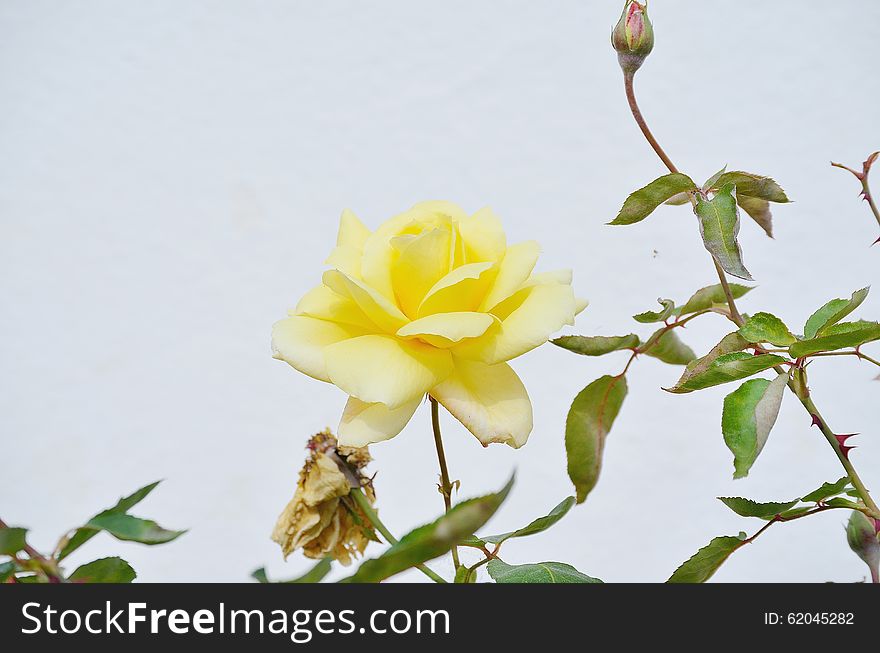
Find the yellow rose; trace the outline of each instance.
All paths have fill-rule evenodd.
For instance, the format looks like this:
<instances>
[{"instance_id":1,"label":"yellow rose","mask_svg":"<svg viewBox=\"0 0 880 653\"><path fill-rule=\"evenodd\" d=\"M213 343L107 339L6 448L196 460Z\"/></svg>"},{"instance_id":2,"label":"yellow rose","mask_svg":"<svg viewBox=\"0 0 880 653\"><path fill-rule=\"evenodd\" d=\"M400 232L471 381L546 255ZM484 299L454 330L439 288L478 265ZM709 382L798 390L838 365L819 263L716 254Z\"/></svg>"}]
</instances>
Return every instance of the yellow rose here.
<instances>
[{"instance_id":1,"label":"yellow rose","mask_svg":"<svg viewBox=\"0 0 880 653\"><path fill-rule=\"evenodd\" d=\"M395 437L406 425L427 393L431 395L485 445L502 441L517 449L525 443L532 428L532 406L523 384L507 362L546 342L550 335L566 324L587 304L576 299L571 288L571 271L532 274L540 249L534 240L508 246L499 219L487 207L468 217L456 204L436 201L422 203L392 218L372 232L348 209L342 214L336 248L325 262L334 268L323 273L323 283L306 294L288 317L274 324L272 338L274 356L313 378L332 383L350 395L337 434L341 445L361 446Z\"/></svg>"}]
</instances>

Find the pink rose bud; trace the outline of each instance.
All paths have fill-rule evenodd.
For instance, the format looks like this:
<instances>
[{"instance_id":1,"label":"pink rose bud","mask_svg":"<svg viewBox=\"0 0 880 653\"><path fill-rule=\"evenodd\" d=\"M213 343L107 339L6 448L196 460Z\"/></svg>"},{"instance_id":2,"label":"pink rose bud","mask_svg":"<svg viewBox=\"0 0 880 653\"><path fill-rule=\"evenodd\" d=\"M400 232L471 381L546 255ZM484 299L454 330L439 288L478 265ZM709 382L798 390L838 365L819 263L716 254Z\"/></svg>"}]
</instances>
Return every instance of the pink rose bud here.
<instances>
[{"instance_id":1,"label":"pink rose bud","mask_svg":"<svg viewBox=\"0 0 880 653\"><path fill-rule=\"evenodd\" d=\"M633 74L642 64L644 60L653 49L654 41L653 29L647 14L647 4L643 4L635 0L627 0L620 18L612 33L612 45L617 52L620 65L626 74Z\"/></svg>"}]
</instances>

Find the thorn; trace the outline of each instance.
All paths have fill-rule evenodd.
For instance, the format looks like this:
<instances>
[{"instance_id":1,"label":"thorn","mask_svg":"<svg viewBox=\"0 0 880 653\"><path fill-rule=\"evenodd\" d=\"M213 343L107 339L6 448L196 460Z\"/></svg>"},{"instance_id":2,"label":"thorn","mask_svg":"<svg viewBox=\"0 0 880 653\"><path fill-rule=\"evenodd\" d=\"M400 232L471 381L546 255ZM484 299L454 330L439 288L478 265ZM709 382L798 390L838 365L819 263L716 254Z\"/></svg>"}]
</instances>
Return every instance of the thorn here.
<instances>
[{"instance_id":1,"label":"thorn","mask_svg":"<svg viewBox=\"0 0 880 653\"><path fill-rule=\"evenodd\" d=\"M843 434L834 436L838 444L841 453L848 461L849 451L857 447L854 446L848 446L845 444L847 440L857 434L853 433L854 434Z\"/></svg>"},{"instance_id":2,"label":"thorn","mask_svg":"<svg viewBox=\"0 0 880 653\"><path fill-rule=\"evenodd\" d=\"M820 428L822 427L822 423L820 418L816 415L815 414L811 414L812 421L811 426L817 426Z\"/></svg>"},{"instance_id":3,"label":"thorn","mask_svg":"<svg viewBox=\"0 0 880 653\"><path fill-rule=\"evenodd\" d=\"M840 445L843 446L847 440L851 437L858 435L858 433L852 433L850 434L842 434L834 436Z\"/></svg>"}]
</instances>

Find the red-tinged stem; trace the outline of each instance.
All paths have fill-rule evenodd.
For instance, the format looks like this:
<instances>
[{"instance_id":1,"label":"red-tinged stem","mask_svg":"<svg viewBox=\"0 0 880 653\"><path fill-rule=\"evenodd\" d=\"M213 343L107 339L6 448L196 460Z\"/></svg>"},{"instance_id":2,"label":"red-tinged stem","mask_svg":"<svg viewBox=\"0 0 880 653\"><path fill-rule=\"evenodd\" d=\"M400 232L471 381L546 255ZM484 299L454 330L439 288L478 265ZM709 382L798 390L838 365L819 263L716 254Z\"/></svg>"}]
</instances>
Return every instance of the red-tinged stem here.
<instances>
[{"instance_id":1,"label":"red-tinged stem","mask_svg":"<svg viewBox=\"0 0 880 653\"><path fill-rule=\"evenodd\" d=\"M880 510L852 465L847 454L821 416L810 398L808 390L799 391L793 382L789 382L789 387L810 415L821 422L822 431L849 476L850 480L874 518L880 520ZM624 72L624 83L626 95L632 115L649 144L667 168L673 173L679 171L660 145L649 128L636 100L634 89L634 74ZM745 323L737 307L724 271L713 255L713 261L729 307L729 319L740 327ZM696 203L692 193L688 193L692 203ZM779 373L784 373L783 369L777 366L775 370ZM876 216L880 224L880 212ZM867 180L862 180L865 187ZM866 194L870 199L870 191Z\"/></svg>"},{"instance_id":2,"label":"red-tinged stem","mask_svg":"<svg viewBox=\"0 0 880 653\"><path fill-rule=\"evenodd\" d=\"M636 99L634 91L634 72L624 73L624 82L626 94L630 109L645 138L671 173L677 173L678 170L651 132L641 112Z\"/></svg>"}]
</instances>

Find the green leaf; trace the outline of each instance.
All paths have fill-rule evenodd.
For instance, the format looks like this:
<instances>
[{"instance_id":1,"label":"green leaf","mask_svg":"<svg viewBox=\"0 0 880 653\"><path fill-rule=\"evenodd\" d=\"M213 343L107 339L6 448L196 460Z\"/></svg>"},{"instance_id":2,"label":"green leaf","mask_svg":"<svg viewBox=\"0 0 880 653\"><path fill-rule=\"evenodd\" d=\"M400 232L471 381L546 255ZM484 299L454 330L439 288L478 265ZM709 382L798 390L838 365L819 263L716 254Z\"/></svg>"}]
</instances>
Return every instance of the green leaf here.
<instances>
[{"instance_id":1,"label":"green leaf","mask_svg":"<svg viewBox=\"0 0 880 653\"><path fill-rule=\"evenodd\" d=\"M330 573L332 566L332 560L328 557L321 560L310 569L299 577L281 582L289 584L311 584L318 583Z\"/></svg>"},{"instance_id":2,"label":"green leaf","mask_svg":"<svg viewBox=\"0 0 880 653\"><path fill-rule=\"evenodd\" d=\"M173 540L187 531L183 530L168 530L161 527L154 521L139 518L123 513L112 513L95 516L86 526L105 531L120 540L137 542L150 545L165 543Z\"/></svg>"},{"instance_id":3,"label":"green leaf","mask_svg":"<svg viewBox=\"0 0 880 653\"><path fill-rule=\"evenodd\" d=\"M499 544L509 539L527 536L543 532L555 524L562 519L576 502L575 497L568 497L557 505L546 515L534 520L526 526L513 531L498 535L493 535L479 538L484 542Z\"/></svg>"},{"instance_id":4,"label":"green leaf","mask_svg":"<svg viewBox=\"0 0 880 653\"><path fill-rule=\"evenodd\" d=\"M693 377L701 375L707 371L715 360L722 355L745 349L749 344L738 332L734 332L727 335L714 347L704 356L689 363L688 363L677 385L683 385Z\"/></svg>"},{"instance_id":5,"label":"green leaf","mask_svg":"<svg viewBox=\"0 0 880 653\"><path fill-rule=\"evenodd\" d=\"M473 499L455 505L450 511L431 523L420 527L408 533L378 557L363 562L355 574L346 579L345 582L364 583L379 582L412 567L447 553L451 548L470 536L491 518L508 494L514 480L512 477L502 490L496 493Z\"/></svg>"},{"instance_id":6,"label":"green leaf","mask_svg":"<svg viewBox=\"0 0 880 653\"><path fill-rule=\"evenodd\" d=\"M776 203L786 203L790 201L779 184L771 178L741 171L730 171L723 174L718 177L712 187L720 189L727 185L732 184L736 187L736 195L743 195Z\"/></svg>"},{"instance_id":7,"label":"green leaf","mask_svg":"<svg viewBox=\"0 0 880 653\"><path fill-rule=\"evenodd\" d=\"M726 164L724 167L703 183L702 190L705 192L709 192L715 189L717 183L719 179L726 171Z\"/></svg>"},{"instance_id":8,"label":"green leaf","mask_svg":"<svg viewBox=\"0 0 880 653\"><path fill-rule=\"evenodd\" d=\"M844 492L848 485L850 480L848 476L844 476L832 483L826 482L817 489L803 496L801 500L805 502L819 502L829 497L838 495Z\"/></svg>"},{"instance_id":9,"label":"green leaf","mask_svg":"<svg viewBox=\"0 0 880 653\"><path fill-rule=\"evenodd\" d=\"M79 567L69 576L69 581L81 583L131 583L137 575L133 568L124 560L118 557L107 557L90 562Z\"/></svg>"},{"instance_id":10,"label":"green leaf","mask_svg":"<svg viewBox=\"0 0 880 653\"><path fill-rule=\"evenodd\" d=\"M696 191L698 186L686 175L679 173L673 173L661 177L653 181L646 186L634 192L629 196L615 219L608 224L615 225L627 225L639 222L647 217L661 204L681 192Z\"/></svg>"},{"instance_id":11,"label":"green leaf","mask_svg":"<svg viewBox=\"0 0 880 653\"><path fill-rule=\"evenodd\" d=\"M740 516L749 517L755 517L767 520L771 519L777 515L790 509L798 503L799 499L786 502L756 502L749 499L737 497L719 497L717 498Z\"/></svg>"},{"instance_id":12,"label":"green leaf","mask_svg":"<svg viewBox=\"0 0 880 653\"><path fill-rule=\"evenodd\" d=\"M723 288L720 284L714 284L700 289L681 307L675 313L679 315L685 315L697 312L711 308L717 304L726 304L726 298ZM742 284L730 283L729 285L733 299L738 299L754 288L743 285Z\"/></svg>"},{"instance_id":13,"label":"green leaf","mask_svg":"<svg viewBox=\"0 0 880 653\"><path fill-rule=\"evenodd\" d=\"M12 561L8 561L6 562L0 563L0 584L4 583L10 578L14 575L17 569L16 564Z\"/></svg>"},{"instance_id":14,"label":"green leaf","mask_svg":"<svg viewBox=\"0 0 880 653\"><path fill-rule=\"evenodd\" d=\"M660 311L655 312L649 311L632 316L634 320L640 323L647 323L662 322L672 316L675 306L673 300L658 298L658 302L664 308Z\"/></svg>"},{"instance_id":15,"label":"green leaf","mask_svg":"<svg viewBox=\"0 0 880 653\"><path fill-rule=\"evenodd\" d=\"M577 502L582 503L596 484L599 476L606 437L620 409L627 392L627 383L625 377L606 375L589 384L576 396L567 415L565 437L569 476L576 489Z\"/></svg>"},{"instance_id":16,"label":"green leaf","mask_svg":"<svg viewBox=\"0 0 880 653\"><path fill-rule=\"evenodd\" d=\"M42 578L35 574L29 574L31 575L19 576L16 577L16 582L19 583L36 584L44 582Z\"/></svg>"},{"instance_id":17,"label":"green leaf","mask_svg":"<svg viewBox=\"0 0 880 653\"><path fill-rule=\"evenodd\" d=\"M773 238L772 213L769 207L769 201L738 193L737 200L739 207L745 211L764 231L768 237Z\"/></svg>"},{"instance_id":18,"label":"green leaf","mask_svg":"<svg viewBox=\"0 0 880 653\"><path fill-rule=\"evenodd\" d=\"M162 481L157 481L139 489L130 495L122 498L112 507L100 513L96 516L102 516L108 514L125 513L149 495L158 485ZM99 531L93 528L85 527L81 527L76 530L62 549L58 557L58 561L62 560L89 540L96 535Z\"/></svg>"},{"instance_id":19,"label":"green leaf","mask_svg":"<svg viewBox=\"0 0 880 653\"><path fill-rule=\"evenodd\" d=\"M811 339L800 341L790 346L789 351L791 356L797 358L811 355L818 352L833 351L849 347L857 347L863 344L880 339L880 323L863 321L847 322L830 325L823 330L823 335Z\"/></svg>"},{"instance_id":20,"label":"green leaf","mask_svg":"<svg viewBox=\"0 0 880 653\"><path fill-rule=\"evenodd\" d=\"M701 549L675 570L667 583L704 583L715 573L731 554L745 543L742 537L724 536L711 539L709 544Z\"/></svg>"},{"instance_id":21,"label":"green leaf","mask_svg":"<svg viewBox=\"0 0 880 653\"><path fill-rule=\"evenodd\" d=\"M843 497L835 497L833 498L827 499L824 503L829 506L837 508L845 508L858 509L859 504Z\"/></svg>"},{"instance_id":22,"label":"green leaf","mask_svg":"<svg viewBox=\"0 0 880 653\"><path fill-rule=\"evenodd\" d=\"M640 343L639 337L633 334L622 336L561 336L551 341L553 344L578 354L589 356L600 356L614 351L638 347Z\"/></svg>"},{"instance_id":23,"label":"green leaf","mask_svg":"<svg viewBox=\"0 0 880 653\"><path fill-rule=\"evenodd\" d=\"M717 192L711 200L707 200L698 194L695 212L699 219L701 233L705 247L714 256L726 273L747 280L753 280L742 261L742 252L737 240L740 224L733 184L728 184Z\"/></svg>"},{"instance_id":24,"label":"green leaf","mask_svg":"<svg viewBox=\"0 0 880 653\"><path fill-rule=\"evenodd\" d=\"M767 342L780 347L786 347L797 341L795 337L777 316L764 312L759 312L749 317L745 324L739 329L739 333L751 343L762 343Z\"/></svg>"},{"instance_id":25,"label":"green leaf","mask_svg":"<svg viewBox=\"0 0 880 653\"><path fill-rule=\"evenodd\" d=\"M832 325L835 324L854 311L867 297L870 287L866 287L853 293L850 299L832 299L810 316L804 327L804 339L811 339L823 335L823 331Z\"/></svg>"},{"instance_id":26,"label":"green leaf","mask_svg":"<svg viewBox=\"0 0 880 653\"><path fill-rule=\"evenodd\" d=\"M777 417L788 379L788 375L784 373L778 375L772 382L765 379L754 379L747 381L725 398L722 416L722 430L725 443L734 455L734 479L742 478L746 476L763 448Z\"/></svg>"},{"instance_id":27,"label":"green leaf","mask_svg":"<svg viewBox=\"0 0 880 653\"><path fill-rule=\"evenodd\" d=\"M676 206L687 204L690 200L688 193L682 192L683 193L678 193L670 198L664 202L665 205Z\"/></svg>"},{"instance_id":28,"label":"green leaf","mask_svg":"<svg viewBox=\"0 0 880 653\"><path fill-rule=\"evenodd\" d=\"M690 370L686 369L682 377L674 387L666 390L673 393L686 393L745 378L769 369L784 362L784 358L776 355L768 354L753 355L745 352L734 352L719 356L697 371L697 364ZM693 363L698 364L704 359L699 359Z\"/></svg>"},{"instance_id":29,"label":"green leaf","mask_svg":"<svg viewBox=\"0 0 880 653\"><path fill-rule=\"evenodd\" d=\"M270 581L264 567L259 568L252 572L251 577L261 584L273 583L290 584L306 584L319 583L330 571L332 567L332 558L323 558L302 575L298 577L288 580L276 581Z\"/></svg>"},{"instance_id":30,"label":"green leaf","mask_svg":"<svg viewBox=\"0 0 880 653\"><path fill-rule=\"evenodd\" d=\"M568 564L556 562L546 562L517 565L510 565L498 559L493 559L487 564L489 574L496 583L515 584L544 584L603 583L598 579L584 574Z\"/></svg>"},{"instance_id":31,"label":"green leaf","mask_svg":"<svg viewBox=\"0 0 880 653\"><path fill-rule=\"evenodd\" d=\"M24 549L26 545L26 539L27 529L18 527L4 527L0 529L0 554L9 555L11 556Z\"/></svg>"},{"instance_id":32,"label":"green leaf","mask_svg":"<svg viewBox=\"0 0 880 653\"><path fill-rule=\"evenodd\" d=\"M697 358L692 349L681 341L675 331L671 330L667 330L652 346L643 352L647 355L656 358L666 363L676 365L686 365Z\"/></svg>"}]
</instances>

